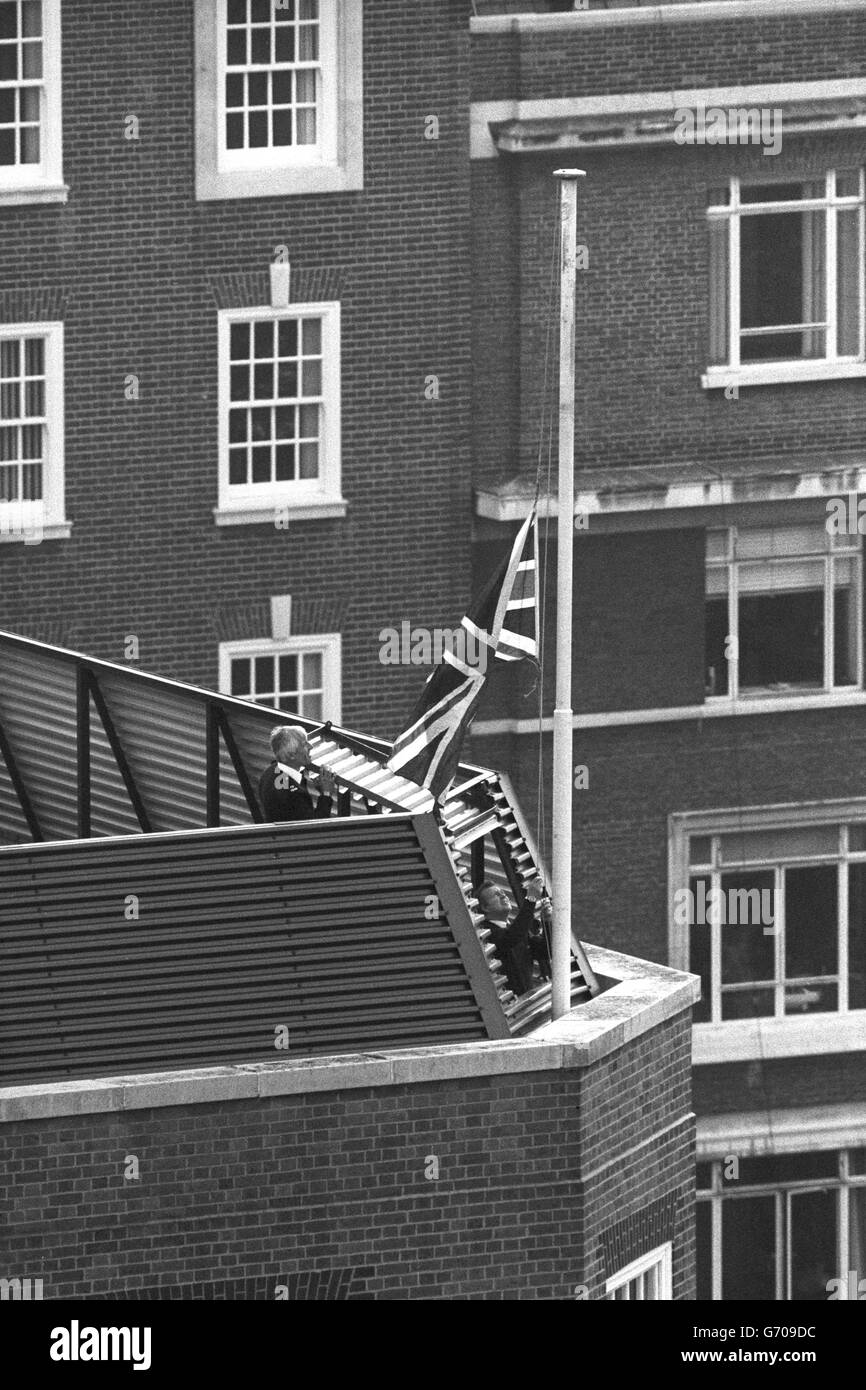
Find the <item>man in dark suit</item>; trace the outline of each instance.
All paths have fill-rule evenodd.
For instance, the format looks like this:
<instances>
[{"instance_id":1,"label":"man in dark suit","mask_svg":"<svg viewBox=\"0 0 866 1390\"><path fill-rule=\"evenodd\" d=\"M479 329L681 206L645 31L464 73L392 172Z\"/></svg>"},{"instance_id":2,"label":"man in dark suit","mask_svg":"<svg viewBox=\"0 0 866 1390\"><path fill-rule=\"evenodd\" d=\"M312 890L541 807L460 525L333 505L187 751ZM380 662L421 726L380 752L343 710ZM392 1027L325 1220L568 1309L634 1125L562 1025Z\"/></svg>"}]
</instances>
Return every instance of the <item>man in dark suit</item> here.
<instances>
[{"instance_id":1,"label":"man in dark suit","mask_svg":"<svg viewBox=\"0 0 866 1390\"><path fill-rule=\"evenodd\" d=\"M504 889L485 881L477 891L477 900L486 920L485 925L490 932L496 952L505 972L509 987L515 995L521 995L533 988L533 959L538 962L542 979L549 978L549 963L546 972L543 956L549 961L543 931L536 919L535 912L540 900L542 920L549 914L549 904L542 898L543 888L539 882L528 886L526 899L520 909L516 911L510 894Z\"/></svg>"},{"instance_id":2,"label":"man in dark suit","mask_svg":"<svg viewBox=\"0 0 866 1390\"><path fill-rule=\"evenodd\" d=\"M266 821L291 821L330 817L336 787L335 778L324 769L315 780L309 782L305 770L311 766L311 749L304 729L299 726L278 726L272 730L270 737L273 760L261 775L259 782L259 798ZM310 790L319 791L318 801L314 803Z\"/></svg>"}]
</instances>

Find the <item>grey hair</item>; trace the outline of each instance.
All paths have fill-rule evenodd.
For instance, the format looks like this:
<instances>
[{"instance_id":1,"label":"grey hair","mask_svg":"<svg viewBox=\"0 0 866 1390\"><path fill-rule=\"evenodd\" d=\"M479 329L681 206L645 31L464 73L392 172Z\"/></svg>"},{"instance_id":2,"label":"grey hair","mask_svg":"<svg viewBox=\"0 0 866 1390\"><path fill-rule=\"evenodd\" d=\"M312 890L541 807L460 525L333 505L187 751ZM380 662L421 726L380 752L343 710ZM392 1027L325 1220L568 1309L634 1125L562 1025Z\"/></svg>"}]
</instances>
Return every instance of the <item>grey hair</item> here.
<instances>
[{"instance_id":1,"label":"grey hair","mask_svg":"<svg viewBox=\"0 0 866 1390\"><path fill-rule=\"evenodd\" d=\"M291 756L299 751L301 744L306 741L306 731L303 727L282 725L274 727L270 734L270 746L276 759L282 753L287 753Z\"/></svg>"}]
</instances>

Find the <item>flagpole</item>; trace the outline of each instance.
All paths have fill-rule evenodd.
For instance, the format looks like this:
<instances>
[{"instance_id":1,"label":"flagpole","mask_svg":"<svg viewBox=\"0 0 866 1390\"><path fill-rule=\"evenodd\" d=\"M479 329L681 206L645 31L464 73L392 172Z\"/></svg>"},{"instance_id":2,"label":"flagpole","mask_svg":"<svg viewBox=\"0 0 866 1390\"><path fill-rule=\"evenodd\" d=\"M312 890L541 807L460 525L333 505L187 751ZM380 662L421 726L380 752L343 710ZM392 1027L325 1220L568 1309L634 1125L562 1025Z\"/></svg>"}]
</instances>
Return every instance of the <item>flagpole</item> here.
<instances>
[{"instance_id":1,"label":"flagpole","mask_svg":"<svg viewBox=\"0 0 866 1390\"><path fill-rule=\"evenodd\" d=\"M554 176L560 180L560 274L561 280L558 463L557 591L556 686L553 722L553 771L552 962L551 1004L553 1020L569 1012L571 999L570 972L572 918L571 897L573 767L572 762L573 713L572 706L572 601L574 498L575 352L575 306L577 179L586 173L577 169L559 169Z\"/></svg>"}]
</instances>

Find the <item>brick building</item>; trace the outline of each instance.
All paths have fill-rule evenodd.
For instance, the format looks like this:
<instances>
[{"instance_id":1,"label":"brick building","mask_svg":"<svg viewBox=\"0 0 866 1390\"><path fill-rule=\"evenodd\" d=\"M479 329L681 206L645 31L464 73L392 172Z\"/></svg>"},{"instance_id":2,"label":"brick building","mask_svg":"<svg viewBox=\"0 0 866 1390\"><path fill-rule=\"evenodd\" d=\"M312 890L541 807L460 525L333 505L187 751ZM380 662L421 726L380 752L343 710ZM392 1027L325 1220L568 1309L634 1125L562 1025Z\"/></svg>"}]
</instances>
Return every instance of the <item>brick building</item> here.
<instances>
[{"instance_id":1,"label":"brick building","mask_svg":"<svg viewBox=\"0 0 866 1390\"><path fill-rule=\"evenodd\" d=\"M864 1268L864 1044L862 557L857 529L830 536L826 503L864 486L863 128L866 97L866 20L860 0L689 0L656 6L445 0L97 3L86 0L0 0L0 627L320 717L396 733L422 672L379 662L379 631L403 622L451 625L532 498L544 414L554 199L551 171L562 162L584 166L578 357L578 551L576 569L575 760L590 776L577 798L575 897L582 936L703 974L705 991L694 1034L701 1168L699 1297L819 1297L824 1274ZM534 821L538 754L532 672L493 688L472 748L479 761L508 769ZM679 912L691 883L696 896L771 893L771 918L730 937Z\"/></svg>"},{"instance_id":2,"label":"brick building","mask_svg":"<svg viewBox=\"0 0 866 1390\"><path fill-rule=\"evenodd\" d=\"M75 1082L0 1089L0 1146L17 1195L6 1221L3 1276L41 1281L47 1298L342 1299L346 1298L691 1299L694 1295L694 1119L689 1110L689 980L603 951L598 962L625 975L612 994L521 1041L436 1046Z\"/></svg>"},{"instance_id":3,"label":"brick building","mask_svg":"<svg viewBox=\"0 0 866 1390\"><path fill-rule=\"evenodd\" d=\"M518 902L540 869L506 789L494 772L464 766L439 810L420 787L382 768L389 748L309 723L315 761L339 778L343 815L263 824L251 782L272 711L16 637L2 636L0 646L0 1151L6 1174L0 1297L214 1299L460 1298L689 1300L694 1296L694 1115L691 1110L690 1021L696 978L611 951L576 946L568 1014L550 1023L550 984L543 979L516 998L498 955L497 936L474 902L478 876L507 884Z\"/></svg>"},{"instance_id":4,"label":"brick building","mask_svg":"<svg viewBox=\"0 0 866 1390\"><path fill-rule=\"evenodd\" d=\"M866 9L847 0L722 1L560 13L566 6L479 4L472 30L472 175L477 567L483 569L533 498L541 439L541 498L547 496L547 442L542 427L556 166L580 165L578 240L587 248L578 287L574 764L585 769L575 796L574 888L577 917L587 937L700 973L704 989L693 1032L698 1143L698 1298L826 1299L830 1280L866 1263L866 832L862 545L855 500L866 484L863 283L866 126ZM510 771L531 822L536 814L539 696L533 672L516 671L510 691L500 683L474 732L473 755ZM542 759L549 780L553 680L547 668Z\"/></svg>"},{"instance_id":5,"label":"brick building","mask_svg":"<svg viewBox=\"0 0 866 1390\"><path fill-rule=\"evenodd\" d=\"M4 396L0 446L0 626L169 674L395 734L422 677L418 669L379 663L380 631L404 620L430 626L458 622L468 585L470 558L467 8L461 1L363 0L153 0L146 5L77 0L1 0L0 13L0 326Z\"/></svg>"}]
</instances>

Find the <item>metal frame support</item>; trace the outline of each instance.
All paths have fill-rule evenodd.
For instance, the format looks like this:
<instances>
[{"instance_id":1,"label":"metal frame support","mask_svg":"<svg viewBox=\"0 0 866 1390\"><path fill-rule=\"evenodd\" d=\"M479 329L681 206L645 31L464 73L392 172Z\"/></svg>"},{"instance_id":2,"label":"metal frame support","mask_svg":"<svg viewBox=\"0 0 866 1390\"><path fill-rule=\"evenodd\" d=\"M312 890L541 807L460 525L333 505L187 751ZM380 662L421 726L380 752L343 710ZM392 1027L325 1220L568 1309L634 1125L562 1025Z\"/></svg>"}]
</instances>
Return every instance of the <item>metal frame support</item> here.
<instances>
[{"instance_id":1,"label":"metal frame support","mask_svg":"<svg viewBox=\"0 0 866 1390\"><path fill-rule=\"evenodd\" d=\"M212 702L208 702L206 706L205 735L206 789L206 823L208 827L220 827L220 765L219 750L220 730L219 707Z\"/></svg>"},{"instance_id":2,"label":"metal frame support","mask_svg":"<svg viewBox=\"0 0 866 1390\"><path fill-rule=\"evenodd\" d=\"M86 839L91 837L91 773L90 750L90 688L89 673L84 665L76 665L76 776L77 798L77 835L79 839Z\"/></svg>"}]
</instances>

